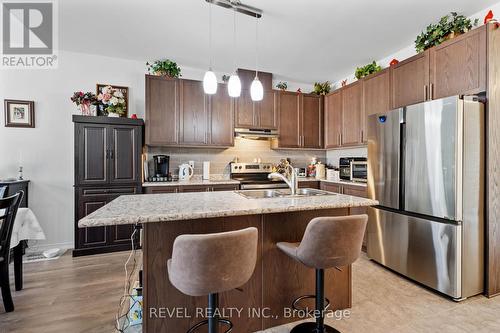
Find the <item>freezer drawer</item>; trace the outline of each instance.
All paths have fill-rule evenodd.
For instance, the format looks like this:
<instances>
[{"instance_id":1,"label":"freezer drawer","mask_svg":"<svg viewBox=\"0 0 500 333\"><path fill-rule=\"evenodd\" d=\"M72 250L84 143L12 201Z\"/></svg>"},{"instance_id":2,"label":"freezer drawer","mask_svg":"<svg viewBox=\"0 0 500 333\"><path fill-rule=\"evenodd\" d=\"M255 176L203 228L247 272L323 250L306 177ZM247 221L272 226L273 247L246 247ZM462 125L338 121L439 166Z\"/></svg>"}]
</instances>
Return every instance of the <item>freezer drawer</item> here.
<instances>
[{"instance_id":1,"label":"freezer drawer","mask_svg":"<svg viewBox=\"0 0 500 333\"><path fill-rule=\"evenodd\" d=\"M441 223L395 213L375 208L370 208L367 241L367 251L368 257L393 270L425 285L457 299L462 297L461 264L461 241L462 227L458 225Z\"/></svg>"}]
</instances>

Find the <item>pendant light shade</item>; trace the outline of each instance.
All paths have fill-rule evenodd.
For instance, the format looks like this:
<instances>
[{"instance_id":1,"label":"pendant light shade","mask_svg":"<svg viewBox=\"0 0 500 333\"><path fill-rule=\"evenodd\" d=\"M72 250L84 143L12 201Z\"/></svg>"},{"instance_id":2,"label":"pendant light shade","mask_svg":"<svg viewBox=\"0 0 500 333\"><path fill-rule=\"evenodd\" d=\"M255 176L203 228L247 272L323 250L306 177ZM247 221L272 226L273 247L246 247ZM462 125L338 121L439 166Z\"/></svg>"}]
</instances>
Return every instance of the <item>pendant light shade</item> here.
<instances>
[{"instance_id":1,"label":"pendant light shade","mask_svg":"<svg viewBox=\"0 0 500 333\"><path fill-rule=\"evenodd\" d=\"M237 74L235 73L231 75L228 82L228 93L230 97L239 97L241 93L241 83L239 78Z\"/></svg>"},{"instance_id":2,"label":"pendant light shade","mask_svg":"<svg viewBox=\"0 0 500 333\"><path fill-rule=\"evenodd\" d=\"M256 76L251 85L250 92L252 101L260 101L263 99L263 95L264 93L262 84L257 76Z\"/></svg>"},{"instance_id":3,"label":"pendant light shade","mask_svg":"<svg viewBox=\"0 0 500 333\"><path fill-rule=\"evenodd\" d=\"M212 94L210 95L216 94L217 90L217 79L215 73L209 67L209 70L205 73L203 81L203 85L204 91L207 94Z\"/></svg>"},{"instance_id":4,"label":"pendant light shade","mask_svg":"<svg viewBox=\"0 0 500 333\"><path fill-rule=\"evenodd\" d=\"M212 70L212 35L211 31L212 27L212 23L211 4L209 4L209 51L210 65L208 70L205 74L204 76L203 83L204 92L211 95L216 94L218 85L217 83L217 79L215 74Z\"/></svg>"},{"instance_id":5,"label":"pendant light shade","mask_svg":"<svg viewBox=\"0 0 500 333\"><path fill-rule=\"evenodd\" d=\"M258 19L256 16L255 35L255 59L256 65L255 63L256 72L255 77L251 85L250 90L251 99L254 101L260 101L263 99L263 95L264 93L262 84L258 76Z\"/></svg>"}]
</instances>

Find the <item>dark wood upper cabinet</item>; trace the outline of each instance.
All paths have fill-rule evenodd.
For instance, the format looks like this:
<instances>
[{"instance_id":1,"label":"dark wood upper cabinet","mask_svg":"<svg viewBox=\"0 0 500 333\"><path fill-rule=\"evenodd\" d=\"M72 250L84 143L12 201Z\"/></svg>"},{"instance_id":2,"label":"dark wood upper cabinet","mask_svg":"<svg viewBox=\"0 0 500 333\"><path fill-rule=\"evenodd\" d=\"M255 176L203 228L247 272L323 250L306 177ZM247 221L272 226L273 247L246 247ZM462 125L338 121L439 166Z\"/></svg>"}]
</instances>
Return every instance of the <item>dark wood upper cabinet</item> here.
<instances>
[{"instance_id":1,"label":"dark wood upper cabinet","mask_svg":"<svg viewBox=\"0 0 500 333\"><path fill-rule=\"evenodd\" d=\"M75 146L75 152L77 157L75 160L75 185L85 186L90 185L100 185L117 184L139 182L141 173L140 162L140 157L142 146L142 126L87 123L79 122L75 124ZM138 124L143 122L138 120Z\"/></svg>"},{"instance_id":2,"label":"dark wood upper cabinet","mask_svg":"<svg viewBox=\"0 0 500 333\"><path fill-rule=\"evenodd\" d=\"M382 71L368 77L363 80L363 108L365 116L386 112L391 110L390 95L390 69L387 68Z\"/></svg>"},{"instance_id":3,"label":"dark wood upper cabinet","mask_svg":"<svg viewBox=\"0 0 500 333\"><path fill-rule=\"evenodd\" d=\"M336 148L341 146L342 120L342 90L337 90L325 96L324 102L325 106L325 148Z\"/></svg>"},{"instance_id":4,"label":"dark wood upper cabinet","mask_svg":"<svg viewBox=\"0 0 500 333\"><path fill-rule=\"evenodd\" d=\"M227 94L227 85L219 83L216 95L210 96L210 144L217 146L232 146L234 143L234 100Z\"/></svg>"},{"instance_id":5,"label":"dark wood upper cabinet","mask_svg":"<svg viewBox=\"0 0 500 333\"><path fill-rule=\"evenodd\" d=\"M75 127L75 151L77 154L77 158L75 162L75 183L83 185L106 184L109 182L109 142L108 128L106 125L94 124L77 124Z\"/></svg>"},{"instance_id":6,"label":"dark wood upper cabinet","mask_svg":"<svg viewBox=\"0 0 500 333\"><path fill-rule=\"evenodd\" d=\"M243 89L239 98L235 98L236 111L235 109L236 118L235 127L240 128L254 128L258 127L257 125L257 121L255 113L254 103L251 99L250 92L248 89Z\"/></svg>"},{"instance_id":7,"label":"dark wood upper cabinet","mask_svg":"<svg viewBox=\"0 0 500 333\"><path fill-rule=\"evenodd\" d=\"M391 68L391 77L392 85L391 89L392 107L393 109L401 107L426 101L429 95L429 51L427 50L401 62Z\"/></svg>"},{"instance_id":8,"label":"dark wood upper cabinet","mask_svg":"<svg viewBox=\"0 0 500 333\"><path fill-rule=\"evenodd\" d=\"M347 86L342 89L342 128L341 145L358 145L362 143L364 135L362 125L362 96L363 90L362 81L358 81Z\"/></svg>"},{"instance_id":9,"label":"dark wood upper cabinet","mask_svg":"<svg viewBox=\"0 0 500 333\"><path fill-rule=\"evenodd\" d=\"M301 120L300 95L294 92L277 92L277 103L279 118L279 131L278 148L301 148Z\"/></svg>"},{"instance_id":10,"label":"dark wood upper cabinet","mask_svg":"<svg viewBox=\"0 0 500 333\"><path fill-rule=\"evenodd\" d=\"M469 94L475 94L486 90L486 25L465 34L457 37L429 50L430 52L430 76L429 99L437 99L454 95Z\"/></svg>"},{"instance_id":11,"label":"dark wood upper cabinet","mask_svg":"<svg viewBox=\"0 0 500 333\"><path fill-rule=\"evenodd\" d=\"M277 109L275 103L276 98L275 94L272 90L264 91L264 96L262 101L254 102L258 124L258 128L269 129L278 129L278 120Z\"/></svg>"},{"instance_id":12,"label":"dark wood upper cabinet","mask_svg":"<svg viewBox=\"0 0 500 333\"><path fill-rule=\"evenodd\" d=\"M235 113L235 127L240 128L265 129L277 129L278 125L277 123L278 119L275 103L274 93L272 89L272 73L259 72L259 79L263 85L264 93L263 101L252 101L250 93L251 84L255 77L255 71L251 70L238 69L238 74L242 84L242 92L240 97L236 98Z\"/></svg>"},{"instance_id":13,"label":"dark wood upper cabinet","mask_svg":"<svg viewBox=\"0 0 500 333\"><path fill-rule=\"evenodd\" d=\"M110 172L109 183L112 184L131 183L140 181L141 170L140 161L137 157L141 155L142 146L141 131L140 127L134 126L109 126L108 129L110 137L109 141L111 147L109 152L110 166Z\"/></svg>"},{"instance_id":14,"label":"dark wood upper cabinet","mask_svg":"<svg viewBox=\"0 0 500 333\"><path fill-rule=\"evenodd\" d=\"M367 117L373 114L379 114L391 110L390 93L390 68L387 68L379 72L363 79L363 89L362 124L363 142L367 142Z\"/></svg>"},{"instance_id":15,"label":"dark wood upper cabinet","mask_svg":"<svg viewBox=\"0 0 500 333\"><path fill-rule=\"evenodd\" d=\"M204 94L203 85L202 81L186 80L180 80L180 104L179 143L183 145L204 145L208 143L208 95Z\"/></svg>"},{"instance_id":16,"label":"dark wood upper cabinet","mask_svg":"<svg viewBox=\"0 0 500 333\"><path fill-rule=\"evenodd\" d=\"M232 99L228 96L226 84L219 84L216 95L205 95L201 81L179 79L159 78L155 76L146 75L146 144L152 146L163 146L228 147L234 145L234 102L238 103L237 99Z\"/></svg>"},{"instance_id":17,"label":"dark wood upper cabinet","mask_svg":"<svg viewBox=\"0 0 500 333\"><path fill-rule=\"evenodd\" d=\"M146 75L146 144L154 146L171 145L177 145L179 141L179 80L165 77Z\"/></svg>"},{"instance_id":18,"label":"dark wood upper cabinet","mask_svg":"<svg viewBox=\"0 0 500 333\"><path fill-rule=\"evenodd\" d=\"M276 144L274 144L274 148L291 148L314 149L319 149L323 148L323 101L322 97L311 94L304 94L293 92L280 92L276 91L276 101L279 117L279 137Z\"/></svg>"},{"instance_id":19,"label":"dark wood upper cabinet","mask_svg":"<svg viewBox=\"0 0 500 333\"><path fill-rule=\"evenodd\" d=\"M302 113L301 115L302 125L302 138L301 146L304 148L310 148L319 149L323 148L323 125L323 116L324 118L323 109L323 98L319 96L310 94L301 94L300 96L302 105L301 109Z\"/></svg>"}]
</instances>

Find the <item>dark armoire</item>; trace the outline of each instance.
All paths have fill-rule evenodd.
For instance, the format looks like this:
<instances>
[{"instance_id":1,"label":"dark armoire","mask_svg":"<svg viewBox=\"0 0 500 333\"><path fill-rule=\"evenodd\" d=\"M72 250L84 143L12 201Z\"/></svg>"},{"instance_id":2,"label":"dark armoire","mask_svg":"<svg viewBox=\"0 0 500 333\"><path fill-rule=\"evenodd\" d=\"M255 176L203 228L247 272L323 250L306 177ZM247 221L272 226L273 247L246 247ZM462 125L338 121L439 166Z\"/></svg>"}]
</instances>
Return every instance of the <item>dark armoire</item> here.
<instances>
[{"instance_id":1,"label":"dark armoire","mask_svg":"<svg viewBox=\"0 0 500 333\"><path fill-rule=\"evenodd\" d=\"M82 218L122 195L140 194L142 190L142 174L141 159L143 136L143 120L139 119L82 116L74 116L74 151L75 171L74 175L75 207L75 248L72 256L77 256L125 250L131 249L131 237L134 227L130 225L83 228L78 228L77 223Z\"/></svg>"}]
</instances>

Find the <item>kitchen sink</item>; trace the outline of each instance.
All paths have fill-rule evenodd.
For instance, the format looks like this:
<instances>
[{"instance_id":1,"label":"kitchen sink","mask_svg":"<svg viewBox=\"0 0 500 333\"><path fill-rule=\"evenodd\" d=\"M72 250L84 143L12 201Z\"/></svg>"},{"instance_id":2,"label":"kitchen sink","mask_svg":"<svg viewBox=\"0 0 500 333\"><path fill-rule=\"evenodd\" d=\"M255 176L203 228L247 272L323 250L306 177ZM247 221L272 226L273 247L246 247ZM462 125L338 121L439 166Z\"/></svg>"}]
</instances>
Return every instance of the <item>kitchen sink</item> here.
<instances>
[{"instance_id":1,"label":"kitchen sink","mask_svg":"<svg viewBox=\"0 0 500 333\"><path fill-rule=\"evenodd\" d=\"M306 188L300 188L295 195L292 195L290 189L277 189L255 190L246 190L234 191L237 193L249 199L279 198L294 197L306 197L315 196L332 195L336 195L336 193L315 189Z\"/></svg>"}]
</instances>

